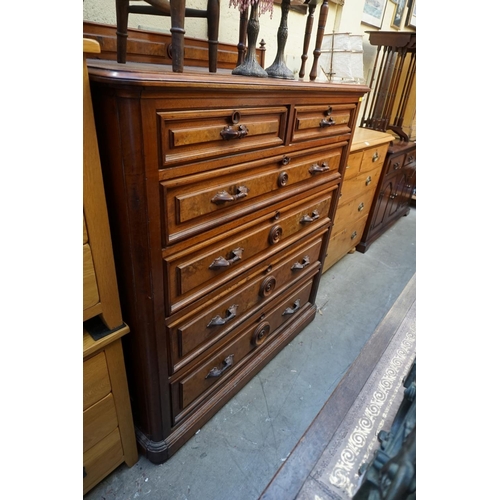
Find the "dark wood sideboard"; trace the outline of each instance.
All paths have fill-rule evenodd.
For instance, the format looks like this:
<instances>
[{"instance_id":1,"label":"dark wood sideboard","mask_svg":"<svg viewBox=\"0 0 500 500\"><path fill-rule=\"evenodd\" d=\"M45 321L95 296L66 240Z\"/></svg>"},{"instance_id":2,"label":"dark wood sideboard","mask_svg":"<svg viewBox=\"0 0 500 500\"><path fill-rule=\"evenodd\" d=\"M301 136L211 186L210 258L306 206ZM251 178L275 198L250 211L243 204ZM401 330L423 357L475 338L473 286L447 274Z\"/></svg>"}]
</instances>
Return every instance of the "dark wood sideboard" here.
<instances>
[{"instance_id":1,"label":"dark wood sideboard","mask_svg":"<svg viewBox=\"0 0 500 500\"><path fill-rule=\"evenodd\" d=\"M92 60L89 67L100 150L123 314L132 331L123 341L139 450L155 463L165 462L272 358L316 316L315 298L361 99L369 87L241 77L222 72L212 74L186 70L182 75L151 64L128 63L122 66L112 61Z\"/></svg>"}]
</instances>

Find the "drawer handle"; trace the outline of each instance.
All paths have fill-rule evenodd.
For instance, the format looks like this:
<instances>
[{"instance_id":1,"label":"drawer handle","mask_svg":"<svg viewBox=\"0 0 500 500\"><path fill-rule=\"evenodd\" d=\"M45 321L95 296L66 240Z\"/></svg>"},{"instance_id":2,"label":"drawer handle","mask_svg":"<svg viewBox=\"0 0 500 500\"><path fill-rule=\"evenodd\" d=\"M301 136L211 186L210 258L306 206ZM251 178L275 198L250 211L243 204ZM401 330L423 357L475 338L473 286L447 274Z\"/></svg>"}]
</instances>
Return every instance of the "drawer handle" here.
<instances>
[{"instance_id":1,"label":"drawer handle","mask_svg":"<svg viewBox=\"0 0 500 500\"><path fill-rule=\"evenodd\" d=\"M276 287L276 282L277 284L276 278L273 276L267 276L269 277L265 278L260 287L259 294L263 298L267 297L272 294Z\"/></svg>"},{"instance_id":2,"label":"drawer handle","mask_svg":"<svg viewBox=\"0 0 500 500\"><path fill-rule=\"evenodd\" d=\"M271 328L269 323L268 322L264 322L264 323L259 324L257 328L255 330L252 336L252 343L256 346L257 346L263 343L266 337L269 333Z\"/></svg>"},{"instance_id":3,"label":"drawer handle","mask_svg":"<svg viewBox=\"0 0 500 500\"><path fill-rule=\"evenodd\" d=\"M288 165L290 163L291 159L289 156L284 156L281 162L284 166Z\"/></svg>"},{"instance_id":4,"label":"drawer handle","mask_svg":"<svg viewBox=\"0 0 500 500\"><path fill-rule=\"evenodd\" d=\"M305 215L300 219L300 223L303 224L310 223L318 219L319 219L320 216L317 210L315 210L312 212L312 216L306 215Z\"/></svg>"},{"instance_id":5,"label":"drawer handle","mask_svg":"<svg viewBox=\"0 0 500 500\"><path fill-rule=\"evenodd\" d=\"M231 201L235 201L242 198L246 197L249 191L246 186L240 186L236 189L236 193L234 196L230 195L227 191L224 190L217 193L211 200L211 202L217 204Z\"/></svg>"},{"instance_id":6,"label":"drawer handle","mask_svg":"<svg viewBox=\"0 0 500 500\"><path fill-rule=\"evenodd\" d=\"M294 270L300 269L299 270L304 268L310 264L310 259L307 255L303 257L302 262L303 263L298 262L294 263L292 267L291 268L292 272Z\"/></svg>"},{"instance_id":7,"label":"drawer handle","mask_svg":"<svg viewBox=\"0 0 500 500\"><path fill-rule=\"evenodd\" d=\"M221 368L220 369L216 367L212 368L206 376L205 379L216 377L218 377L221 375L229 368L233 365L233 362L234 354L230 355L224 359L223 363L223 367Z\"/></svg>"},{"instance_id":8,"label":"drawer handle","mask_svg":"<svg viewBox=\"0 0 500 500\"><path fill-rule=\"evenodd\" d=\"M329 170L329 167L327 163L325 162L323 162L321 166L319 164L315 164L310 167L309 172L312 174L325 172Z\"/></svg>"},{"instance_id":9,"label":"drawer handle","mask_svg":"<svg viewBox=\"0 0 500 500\"><path fill-rule=\"evenodd\" d=\"M269 244L276 244L280 239L283 233L283 230L281 226L277 225L276 225L271 228L268 239Z\"/></svg>"},{"instance_id":10,"label":"drawer handle","mask_svg":"<svg viewBox=\"0 0 500 500\"><path fill-rule=\"evenodd\" d=\"M393 193L388 197L391 199L395 199L397 197L397 193Z\"/></svg>"},{"instance_id":11,"label":"drawer handle","mask_svg":"<svg viewBox=\"0 0 500 500\"><path fill-rule=\"evenodd\" d=\"M289 307L283 311L282 316L289 315L291 315L298 311L300 307L300 299L297 299L294 303L292 308Z\"/></svg>"},{"instance_id":12,"label":"drawer handle","mask_svg":"<svg viewBox=\"0 0 500 500\"><path fill-rule=\"evenodd\" d=\"M230 140L237 139L245 137L248 133L248 128L244 125L239 125L237 129L238 130L235 130L228 125L220 132L220 134L224 140Z\"/></svg>"},{"instance_id":13,"label":"drawer handle","mask_svg":"<svg viewBox=\"0 0 500 500\"><path fill-rule=\"evenodd\" d=\"M398 163L397 161L395 164L394 162L393 169L395 170L399 169L400 165L399 161Z\"/></svg>"},{"instance_id":14,"label":"drawer handle","mask_svg":"<svg viewBox=\"0 0 500 500\"><path fill-rule=\"evenodd\" d=\"M371 182L372 180L371 176L368 176L366 180L365 185L368 186Z\"/></svg>"},{"instance_id":15,"label":"drawer handle","mask_svg":"<svg viewBox=\"0 0 500 500\"><path fill-rule=\"evenodd\" d=\"M414 158L411 154L408 158L408 163L410 163L414 161Z\"/></svg>"},{"instance_id":16,"label":"drawer handle","mask_svg":"<svg viewBox=\"0 0 500 500\"><path fill-rule=\"evenodd\" d=\"M358 211L361 212L364 208L364 204L365 203L361 202L358 207Z\"/></svg>"},{"instance_id":17,"label":"drawer handle","mask_svg":"<svg viewBox=\"0 0 500 500\"><path fill-rule=\"evenodd\" d=\"M376 162L379 158L378 152L375 152L373 156L372 157L372 162Z\"/></svg>"},{"instance_id":18,"label":"drawer handle","mask_svg":"<svg viewBox=\"0 0 500 500\"><path fill-rule=\"evenodd\" d=\"M216 316L208 323L207 328L211 328L210 327L223 325L227 323L231 320L236 317L236 311L238 307L238 305L234 304L227 309L226 313L227 313L225 318L221 318L220 314Z\"/></svg>"},{"instance_id":19,"label":"drawer handle","mask_svg":"<svg viewBox=\"0 0 500 500\"><path fill-rule=\"evenodd\" d=\"M234 257L227 259L221 256L217 258L210 264L209 269L216 269L220 268L229 267L233 263L238 261L242 258L242 254L244 250L243 248L238 248L231 251L231 253Z\"/></svg>"},{"instance_id":20,"label":"drawer handle","mask_svg":"<svg viewBox=\"0 0 500 500\"><path fill-rule=\"evenodd\" d=\"M353 239L357 236L357 232L355 230L351 235L351 239Z\"/></svg>"},{"instance_id":21,"label":"drawer handle","mask_svg":"<svg viewBox=\"0 0 500 500\"><path fill-rule=\"evenodd\" d=\"M330 117L326 119L322 119L319 124L321 128L330 126L335 125L336 122L335 121L332 117Z\"/></svg>"}]
</instances>

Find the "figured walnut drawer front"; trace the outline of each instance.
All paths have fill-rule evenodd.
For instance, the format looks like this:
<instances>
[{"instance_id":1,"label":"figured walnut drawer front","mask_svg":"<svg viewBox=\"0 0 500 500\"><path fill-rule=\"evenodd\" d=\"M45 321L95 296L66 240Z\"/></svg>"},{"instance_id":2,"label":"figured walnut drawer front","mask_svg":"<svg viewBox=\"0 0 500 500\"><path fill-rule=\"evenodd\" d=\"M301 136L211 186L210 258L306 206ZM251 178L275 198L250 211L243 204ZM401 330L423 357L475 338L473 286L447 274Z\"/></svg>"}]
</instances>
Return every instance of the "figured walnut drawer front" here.
<instances>
[{"instance_id":1,"label":"figured walnut drawer front","mask_svg":"<svg viewBox=\"0 0 500 500\"><path fill-rule=\"evenodd\" d=\"M228 155L282 145L284 143L287 112L287 107L275 107L227 109L161 112L158 113L161 135L162 159L161 165L165 167L180 163L190 162L215 156Z\"/></svg>"},{"instance_id":2,"label":"figured walnut drawer front","mask_svg":"<svg viewBox=\"0 0 500 500\"><path fill-rule=\"evenodd\" d=\"M93 262L91 249L88 243L83 246L83 310L86 310L99 302L99 294L94 265Z\"/></svg>"},{"instance_id":3,"label":"figured walnut drawer front","mask_svg":"<svg viewBox=\"0 0 500 500\"><path fill-rule=\"evenodd\" d=\"M194 175L161 183L164 219L163 224L164 230L163 245L168 245L242 216L248 214L287 198L292 194L341 178L338 172L342 149L329 147L313 153L277 157L267 165L242 170L236 167L221 169L214 173Z\"/></svg>"},{"instance_id":4,"label":"figured walnut drawer front","mask_svg":"<svg viewBox=\"0 0 500 500\"><path fill-rule=\"evenodd\" d=\"M326 224L329 220L330 205L333 193L329 190L321 195L310 199L306 203L289 207L278 213L273 212L264 223L257 223L245 230L238 232L235 237L224 239L221 243L194 251L186 250L182 252L180 256L173 255L165 258L166 284L169 290L170 300L166 303L167 311L172 312L168 304L174 305L181 297L194 291L198 287L205 286L204 294L226 281L260 253L270 249L273 254L280 250L278 244L296 234L307 230L311 227ZM275 251L271 250L276 247Z\"/></svg>"},{"instance_id":5,"label":"figured walnut drawer front","mask_svg":"<svg viewBox=\"0 0 500 500\"><path fill-rule=\"evenodd\" d=\"M373 170L365 173L362 173L355 178L350 180L342 185L340 203L343 203L364 193L373 191L376 187L381 173L381 169L377 168Z\"/></svg>"},{"instance_id":6,"label":"figured walnut drawer front","mask_svg":"<svg viewBox=\"0 0 500 500\"><path fill-rule=\"evenodd\" d=\"M173 361L173 372L177 370L205 349L228 334L252 313L254 309L282 293L283 289L289 287L312 269L319 267L319 255L323 238L323 233L305 245L300 246L292 253L283 251L285 257L275 265L269 265L265 271L258 272L257 276L237 287L237 292L201 312L196 312L167 325L167 330L172 351Z\"/></svg>"},{"instance_id":7,"label":"figured walnut drawer front","mask_svg":"<svg viewBox=\"0 0 500 500\"><path fill-rule=\"evenodd\" d=\"M105 353L101 351L100 353L86 360L83 364L83 410L85 410L102 399L111 392L111 387Z\"/></svg>"},{"instance_id":8,"label":"figured walnut drawer front","mask_svg":"<svg viewBox=\"0 0 500 500\"><path fill-rule=\"evenodd\" d=\"M358 196L350 200L339 205L336 212L333 232L336 232L347 225L365 216L369 213L375 192L374 188L364 192L363 192Z\"/></svg>"},{"instance_id":9,"label":"figured walnut drawer front","mask_svg":"<svg viewBox=\"0 0 500 500\"><path fill-rule=\"evenodd\" d=\"M118 423L113 395L112 392L97 403L93 405L83 412L83 451L85 452L110 433L118 426Z\"/></svg>"},{"instance_id":10,"label":"figured walnut drawer front","mask_svg":"<svg viewBox=\"0 0 500 500\"><path fill-rule=\"evenodd\" d=\"M172 383L172 404L174 416L185 410L209 389L213 386L218 385L238 370L242 362L252 351L266 343L280 327L301 313L301 309L308 303L312 286L312 279L290 294L273 307L270 303L269 307L258 313L254 319L245 325L243 333L230 343L188 374L183 375L180 379Z\"/></svg>"},{"instance_id":11,"label":"figured walnut drawer front","mask_svg":"<svg viewBox=\"0 0 500 500\"><path fill-rule=\"evenodd\" d=\"M113 470L124 461L124 456L119 429L115 428L113 431L83 454L83 465L84 469L83 488L83 495L87 492L105 477Z\"/></svg>"},{"instance_id":12,"label":"figured walnut drawer front","mask_svg":"<svg viewBox=\"0 0 500 500\"><path fill-rule=\"evenodd\" d=\"M344 183L348 179L355 177L359 174L360 169L363 156L363 150L358 152L352 153L349 154L348 159L346 163L346 167L344 177Z\"/></svg>"},{"instance_id":13,"label":"figured walnut drawer front","mask_svg":"<svg viewBox=\"0 0 500 500\"><path fill-rule=\"evenodd\" d=\"M387 151L389 144L387 143L385 144L366 149L363 153L363 158L360 167L360 173L370 171L377 167L381 168L384 162Z\"/></svg>"},{"instance_id":14,"label":"figured walnut drawer front","mask_svg":"<svg viewBox=\"0 0 500 500\"><path fill-rule=\"evenodd\" d=\"M299 142L312 139L316 139L351 133L353 126L355 107L354 105L330 105L326 102L325 105L319 105L295 106L294 123L292 133L292 143Z\"/></svg>"}]
</instances>

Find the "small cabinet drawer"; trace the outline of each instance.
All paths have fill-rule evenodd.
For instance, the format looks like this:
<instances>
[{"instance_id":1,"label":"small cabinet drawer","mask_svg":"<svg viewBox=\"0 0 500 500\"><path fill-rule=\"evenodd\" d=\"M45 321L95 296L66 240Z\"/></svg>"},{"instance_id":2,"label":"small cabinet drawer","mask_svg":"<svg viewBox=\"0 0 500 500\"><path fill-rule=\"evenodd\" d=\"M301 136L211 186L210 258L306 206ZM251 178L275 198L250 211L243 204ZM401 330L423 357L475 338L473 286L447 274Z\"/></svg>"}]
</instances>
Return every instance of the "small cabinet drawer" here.
<instances>
[{"instance_id":1,"label":"small cabinet drawer","mask_svg":"<svg viewBox=\"0 0 500 500\"><path fill-rule=\"evenodd\" d=\"M406 154L404 162L404 166L412 165L416 164L416 149L407 153Z\"/></svg>"},{"instance_id":2,"label":"small cabinet drawer","mask_svg":"<svg viewBox=\"0 0 500 500\"><path fill-rule=\"evenodd\" d=\"M205 294L255 263L253 259L268 249L273 255L285 247L287 238L326 224L330 221L329 217L331 207L332 189L319 196L310 198L304 203L292 205L277 213L273 211L266 219L262 218L251 226L240 230L232 237L228 236L220 243L197 249L189 249L165 258L165 283L168 290L166 305L168 315L174 311L176 303L189 294L194 298Z\"/></svg>"},{"instance_id":3,"label":"small cabinet drawer","mask_svg":"<svg viewBox=\"0 0 500 500\"><path fill-rule=\"evenodd\" d=\"M85 452L110 433L118 426L118 423L113 395L111 392L104 398L83 412L83 451Z\"/></svg>"},{"instance_id":4,"label":"small cabinet drawer","mask_svg":"<svg viewBox=\"0 0 500 500\"><path fill-rule=\"evenodd\" d=\"M360 167L360 172L367 172L379 167L381 168L384 162L387 151L389 144L388 143L381 145L366 149L363 154L363 158Z\"/></svg>"},{"instance_id":5,"label":"small cabinet drawer","mask_svg":"<svg viewBox=\"0 0 500 500\"><path fill-rule=\"evenodd\" d=\"M248 168L236 167L220 169L215 173L199 174L160 183L163 203L163 226L164 230L163 245L165 246L233 220L285 199L298 192L340 179L338 171L342 149L329 147L306 155L279 156L261 167L258 162L253 162Z\"/></svg>"},{"instance_id":6,"label":"small cabinet drawer","mask_svg":"<svg viewBox=\"0 0 500 500\"><path fill-rule=\"evenodd\" d=\"M287 107L264 107L260 108L246 108L230 109L179 111L158 112L157 116L160 124L162 155L161 167L165 167L183 163L196 161L222 155L228 155L277 146L283 145L285 137L285 132L287 113Z\"/></svg>"},{"instance_id":7,"label":"small cabinet drawer","mask_svg":"<svg viewBox=\"0 0 500 500\"><path fill-rule=\"evenodd\" d=\"M405 159L405 155L404 154L400 154L390 159L389 162L387 172L388 175L392 173L400 170L403 168Z\"/></svg>"},{"instance_id":8,"label":"small cabinet drawer","mask_svg":"<svg viewBox=\"0 0 500 500\"><path fill-rule=\"evenodd\" d=\"M376 187L381 173L380 169L376 169L366 173L359 174L356 178L350 180L342 185L340 202L343 203L364 193L374 190Z\"/></svg>"},{"instance_id":9,"label":"small cabinet drawer","mask_svg":"<svg viewBox=\"0 0 500 500\"><path fill-rule=\"evenodd\" d=\"M356 177L359 173L363 156L363 151L353 153L349 154L348 160L347 160L345 172L344 177L344 181L351 178Z\"/></svg>"},{"instance_id":10,"label":"small cabinet drawer","mask_svg":"<svg viewBox=\"0 0 500 500\"><path fill-rule=\"evenodd\" d=\"M281 293L283 289L290 286L308 273L311 269L318 268L320 251L323 238L322 233L312 241L299 247L293 252L283 250L281 260L274 263L263 263L255 277L248 279L236 287L237 293L223 299L200 313L196 310L192 313L166 325L171 348L173 368L171 372L176 371L205 349L212 345L225 336L252 314L255 307L259 307Z\"/></svg>"},{"instance_id":11,"label":"small cabinet drawer","mask_svg":"<svg viewBox=\"0 0 500 500\"><path fill-rule=\"evenodd\" d=\"M186 411L202 397L206 397L209 390L221 385L229 377L237 371L251 352L265 345L277 332L281 326L300 315L303 307L308 303L312 287L312 278L275 305L271 305L263 311L256 314L254 318L243 326L241 335L214 354L191 371L172 381L172 408L177 422L183 417Z\"/></svg>"},{"instance_id":12,"label":"small cabinet drawer","mask_svg":"<svg viewBox=\"0 0 500 500\"><path fill-rule=\"evenodd\" d=\"M95 305L99 302L99 294L92 254L89 244L85 244L83 247L83 311Z\"/></svg>"},{"instance_id":13,"label":"small cabinet drawer","mask_svg":"<svg viewBox=\"0 0 500 500\"><path fill-rule=\"evenodd\" d=\"M105 353L102 350L100 353L86 360L83 364L83 410L85 410L102 399L111 392L111 387Z\"/></svg>"},{"instance_id":14,"label":"small cabinet drawer","mask_svg":"<svg viewBox=\"0 0 500 500\"><path fill-rule=\"evenodd\" d=\"M330 105L327 103L324 105L295 106L294 122L292 133L292 143L308 140L324 138L344 134L348 134L352 133L355 105Z\"/></svg>"}]
</instances>

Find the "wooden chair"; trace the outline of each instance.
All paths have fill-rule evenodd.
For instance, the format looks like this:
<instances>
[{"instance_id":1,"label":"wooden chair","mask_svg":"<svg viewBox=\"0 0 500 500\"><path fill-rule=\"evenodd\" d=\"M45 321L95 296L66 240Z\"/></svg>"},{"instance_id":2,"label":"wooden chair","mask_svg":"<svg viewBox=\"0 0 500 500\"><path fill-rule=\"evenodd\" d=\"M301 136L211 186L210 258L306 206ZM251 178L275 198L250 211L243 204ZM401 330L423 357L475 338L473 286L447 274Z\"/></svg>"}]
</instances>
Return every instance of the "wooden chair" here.
<instances>
[{"instance_id":1,"label":"wooden chair","mask_svg":"<svg viewBox=\"0 0 500 500\"><path fill-rule=\"evenodd\" d=\"M217 69L217 54L220 8L220 0L207 0L207 10L201 10L185 7L185 0L143 0L149 5L137 5L137 0L116 0L117 32L117 62L126 64L128 17L129 13L171 17L172 48L171 46L172 68L174 72L183 72L184 62L184 17L201 18L206 18L208 27L209 61L209 71L215 73Z\"/></svg>"}]
</instances>

